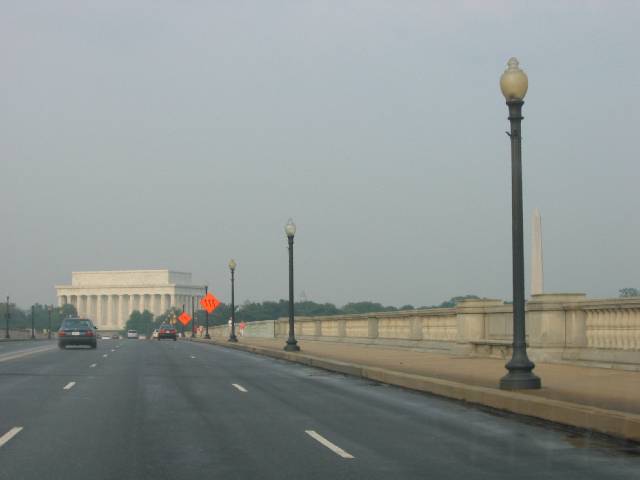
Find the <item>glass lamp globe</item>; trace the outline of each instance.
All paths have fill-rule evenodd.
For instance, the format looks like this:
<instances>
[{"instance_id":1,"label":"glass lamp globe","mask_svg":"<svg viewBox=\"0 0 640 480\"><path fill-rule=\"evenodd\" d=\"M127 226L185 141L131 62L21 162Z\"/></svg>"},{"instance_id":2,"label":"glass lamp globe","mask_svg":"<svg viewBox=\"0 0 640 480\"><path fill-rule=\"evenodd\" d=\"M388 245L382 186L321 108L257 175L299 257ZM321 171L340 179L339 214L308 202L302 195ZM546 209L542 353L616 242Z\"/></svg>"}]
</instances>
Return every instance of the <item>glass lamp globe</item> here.
<instances>
[{"instance_id":1,"label":"glass lamp globe","mask_svg":"<svg viewBox=\"0 0 640 480\"><path fill-rule=\"evenodd\" d=\"M519 101L523 100L527 92L528 86L528 78L526 74L519 66L518 60L514 57L509 59L509 60L505 71L500 78L500 86L502 93L507 101Z\"/></svg>"},{"instance_id":2,"label":"glass lamp globe","mask_svg":"<svg viewBox=\"0 0 640 480\"><path fill-rule=\"evenodd\" d=\"M292 219L290 217L285 227L285 232L288 237L292 237L295 235L296 231L296 226Z\"/></svg>"}]
</instances>

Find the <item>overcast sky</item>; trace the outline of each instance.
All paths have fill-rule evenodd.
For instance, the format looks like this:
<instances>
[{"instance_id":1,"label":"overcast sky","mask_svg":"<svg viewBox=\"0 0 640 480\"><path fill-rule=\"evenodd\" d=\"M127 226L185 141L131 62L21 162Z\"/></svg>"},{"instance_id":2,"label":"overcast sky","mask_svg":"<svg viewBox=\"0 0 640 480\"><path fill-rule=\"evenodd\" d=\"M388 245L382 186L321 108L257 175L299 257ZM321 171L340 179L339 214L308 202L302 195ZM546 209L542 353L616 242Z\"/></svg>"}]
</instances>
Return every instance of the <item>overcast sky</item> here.
<instances>
[{"instance_id":1,"label":"overcast sky","mask_svg":"<svg viewBox=\"0 0 640 480\"><path fill-rule=\"evenodd\" d=\"M296 295L324 303L369 300L395 305L430 305L463 293L511 299L511 189L507 111L497 83L509 57L517 56L529 77L523 134L526 281L528 293L532 209L541 209L546 292L585 292L591 297L613 297L621 287L640 287L639 155L638 150L640 67L638 60L640 1L346 1L280 1L116 0L100 1L0 0L0 179L0 294L9 295L21 305L55 302L54 284L70 283L71 271L167 268L190 272L224 301L229 299L227 262L232 256L238 263L237 299L257 301L287 297L287 253L283 226L291 216L296 223Z\"/></svg>"}]
</instances>

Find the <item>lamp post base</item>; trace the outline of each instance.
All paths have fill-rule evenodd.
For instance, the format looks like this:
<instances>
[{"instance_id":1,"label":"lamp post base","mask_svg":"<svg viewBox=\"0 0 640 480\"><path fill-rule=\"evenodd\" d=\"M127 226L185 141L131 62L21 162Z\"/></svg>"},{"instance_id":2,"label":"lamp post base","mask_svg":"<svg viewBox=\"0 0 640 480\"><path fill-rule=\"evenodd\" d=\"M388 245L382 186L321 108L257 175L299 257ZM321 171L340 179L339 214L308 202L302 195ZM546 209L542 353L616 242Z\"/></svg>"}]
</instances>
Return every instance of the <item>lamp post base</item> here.
<instances>
[{"instance_id":1,"label":"lamp post base","mask_svg":"<svg viewBox=\"0 0 640 480\"><path fill-rule=\"evenodd\" d=\"M295 340L287 340L287 342L284 348L284 351L300 351L300 347L297 345L297 341Z\"/></svg>"},{"instance_id":2,"label":"lamp post base","mask_svg":"<svg viewBox=\"0 0 640 480\"><path fill-rule=\"evenodd\" d=\"M512 370L500 379L500 389L505 390L516 390L541 389L541 379L530 371L524 370Z\"/></svg>"},{"instance_id":3,"label":"lamp post base","mask_svg":"<svg viewBox=\"0 0 640 480\"><path fill-rule=\"evenodd\" d=\"M206 334L205 334L204 338L207 339L211 339L211 337L208 333Z\"/></svg>"},{"instance_id":4,"label":"lamp post base","mask_svg":"<svg viewBox=\"0 0 640 480\"><path fill-rule=\"evenodd\" d=\"M237 335L232 335L228 338L228 342L238 342L238 340L236 336Z\"/></svg>"}]
</instances>

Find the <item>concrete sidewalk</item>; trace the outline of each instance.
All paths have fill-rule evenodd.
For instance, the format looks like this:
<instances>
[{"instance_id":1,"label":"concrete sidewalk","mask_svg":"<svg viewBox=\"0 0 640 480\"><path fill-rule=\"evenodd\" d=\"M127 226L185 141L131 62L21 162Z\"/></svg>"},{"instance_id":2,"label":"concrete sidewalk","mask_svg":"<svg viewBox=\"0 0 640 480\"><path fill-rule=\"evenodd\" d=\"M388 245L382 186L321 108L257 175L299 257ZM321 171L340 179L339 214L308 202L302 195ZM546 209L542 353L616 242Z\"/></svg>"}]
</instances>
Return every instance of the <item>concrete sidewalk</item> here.
<instances>
[{"instance_id":1,"label":"concrete sidewalk","mask_svg":"<svg viewBox=\"0 0 640 480\"><path fill-rule=\"evenodd\" d=\"M214 338L214 343L341 372L467 401L583 428L591 429L619 437L640 441L640 372L555 364L538 364L534 372L541 377L543 388L536 391L507 392L498 388L499 379L506 373L503 360L480 358L457 357L443 354L382 347L319 341L300 340L301 353L283 352L285 339L239 338L238 344L232 344L221 338Z\"/></svg>"}]
</instances>

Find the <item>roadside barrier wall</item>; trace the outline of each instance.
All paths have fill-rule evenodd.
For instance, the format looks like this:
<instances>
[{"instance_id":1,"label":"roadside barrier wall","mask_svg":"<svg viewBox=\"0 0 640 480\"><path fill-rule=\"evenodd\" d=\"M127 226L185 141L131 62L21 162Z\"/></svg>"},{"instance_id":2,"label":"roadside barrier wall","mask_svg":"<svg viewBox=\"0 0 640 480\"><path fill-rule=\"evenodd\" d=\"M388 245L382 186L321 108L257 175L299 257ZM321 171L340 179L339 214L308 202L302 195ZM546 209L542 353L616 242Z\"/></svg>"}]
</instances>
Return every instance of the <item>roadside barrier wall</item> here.
<instances>
[{"instance_id":1,"label":"roadside barrier wall","mask_svg":"<svg viewBox=\"0 0 640 480\"><path fill-rule=\"evenodd\" d=\"M511 354L512 322L512 306L496 299L463 300L455 308L441 308L348 315L308 317L296 317L296 337L300 339L387 346L448 353L457 355L509 359ZM529 356L535 361L579 364L635 370L640 370L640 298L588 300L583 293L533 295L526 305L526 327ZM288 334L288 318L246 323L244 336L258 338L286 338ZM211 328L212 336L228 336L228 325Z\"/></svg>"}]
</instances>

